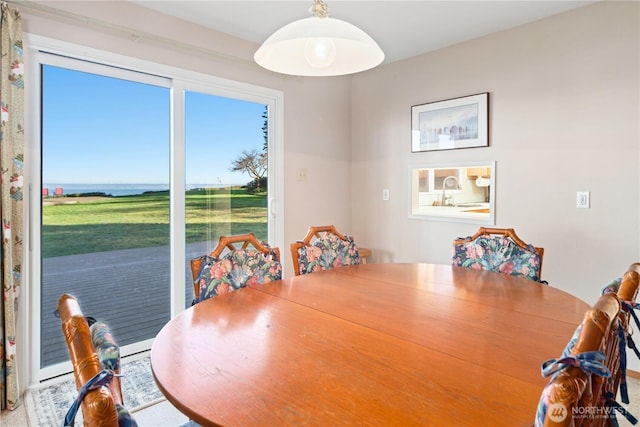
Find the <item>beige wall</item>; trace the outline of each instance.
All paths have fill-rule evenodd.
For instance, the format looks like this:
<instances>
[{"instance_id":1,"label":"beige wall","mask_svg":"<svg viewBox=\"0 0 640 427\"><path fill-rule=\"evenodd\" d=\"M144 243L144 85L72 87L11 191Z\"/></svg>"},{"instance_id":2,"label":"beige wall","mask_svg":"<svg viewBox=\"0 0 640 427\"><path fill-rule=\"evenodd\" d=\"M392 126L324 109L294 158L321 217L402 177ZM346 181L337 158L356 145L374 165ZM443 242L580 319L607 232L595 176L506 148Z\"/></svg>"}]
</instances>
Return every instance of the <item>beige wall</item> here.
<instances>
[{"instance_id":1,"label":"beige wall","mask_svg":"<svg viewBox=\"0 0 640 427\"><path fill-rule=\"evenodd\" d=\"M513 227L524 240L545 248L543 276L551 284L593 303L600 289L611 278L619 277L631 262L640 260L639 138L639 75L639 2L604 2L383 67L352 78L352 227L359 243L373 248L377 261L450 263L452 238L473 234L479 225L407 219L408 164L488 160L496 160L496 227ZM422 153L410 153L411 106L481 92L490 92L490 147ZM576 194L580 190L591 191L591 209L575 209ZM382 201L382 189L390 189L390 201Z\"/></svg>"}]
</instances>

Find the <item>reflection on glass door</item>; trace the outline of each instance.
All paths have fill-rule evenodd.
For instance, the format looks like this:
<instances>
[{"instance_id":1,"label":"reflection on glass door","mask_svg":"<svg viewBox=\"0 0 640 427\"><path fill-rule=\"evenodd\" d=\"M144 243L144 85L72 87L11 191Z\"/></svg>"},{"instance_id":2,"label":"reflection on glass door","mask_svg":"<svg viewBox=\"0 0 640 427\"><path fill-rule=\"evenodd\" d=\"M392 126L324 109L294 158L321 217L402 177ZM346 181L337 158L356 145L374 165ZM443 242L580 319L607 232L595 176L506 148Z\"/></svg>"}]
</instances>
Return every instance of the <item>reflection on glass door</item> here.
<instances>
[{"instance_id":1,"label":"reflection on glass door","mask_svg":"<svg viewBox=\"0 0 640 427\"><path fill-rule=\"evenodd\" d=\"M143 350L150 345L142 343L153 338L170 317L169 219L170 93L166 80L116 69L118 75L129 73L133 78L108 76L99 69L94 73L49 65L42 65L42 148L41 265L41 368L68 360L68 353L58 320L54 315L61 294L70 293L79 299L84 314L108 322L118 342L132 352Z\"/></svg>"},{"instance_id":2,"label":"reflection on glass door","mask_svg":"<svg viewBox=\"0 0 640 427\"><path fill-rule=\"evenodd\" d=\"M268 113L267 105L197 92L189 91L185 93L185 128L186 190L185 194L186 216L185 302L188 307L193 301L192 277L189 260L210 253L216 246L220 235L232 235L253 232L260 241L268 241L267 189Z\"/></svg>"}]
</instances>

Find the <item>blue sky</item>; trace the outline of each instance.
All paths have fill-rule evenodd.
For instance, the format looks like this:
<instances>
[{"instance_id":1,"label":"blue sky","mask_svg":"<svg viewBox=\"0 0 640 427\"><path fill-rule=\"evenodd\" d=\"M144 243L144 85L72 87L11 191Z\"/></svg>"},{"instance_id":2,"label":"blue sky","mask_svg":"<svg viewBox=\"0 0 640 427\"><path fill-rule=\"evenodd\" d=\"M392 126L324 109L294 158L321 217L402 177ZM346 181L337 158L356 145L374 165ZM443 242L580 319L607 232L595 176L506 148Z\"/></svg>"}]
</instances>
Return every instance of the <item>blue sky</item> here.
<instances>
[{"instance_id":1,"label":"blue sky","mask_svg":"<svg viewBox=\"0 0 640 427\"><path fill-rule=\"evenodd\" d=\"M113 184L138 183L160 184L169 182L170 128L169 89L45 65L43 75L43 182L47 184L64 183L88 184L99 183ZM187 184L245 184L252 179L246 174L230 171L231 162L244 150L262 149L264 141L262 130L265 105L198 93L188 92L186 98L186 144Z\"/></svg>"}]
</instances>

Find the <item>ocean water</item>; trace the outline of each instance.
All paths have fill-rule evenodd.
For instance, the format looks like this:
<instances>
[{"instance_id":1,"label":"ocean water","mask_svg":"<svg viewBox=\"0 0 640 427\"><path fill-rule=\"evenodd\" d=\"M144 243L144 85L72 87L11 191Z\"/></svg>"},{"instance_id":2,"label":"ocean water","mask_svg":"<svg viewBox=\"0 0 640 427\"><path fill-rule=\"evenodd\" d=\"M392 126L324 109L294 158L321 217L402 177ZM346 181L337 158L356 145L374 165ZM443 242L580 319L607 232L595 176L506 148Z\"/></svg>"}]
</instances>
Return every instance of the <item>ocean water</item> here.
<instances>
[{"instance_id":1,"label":"ocean water","mask_svg":"<svg viewBox=\"0 0 640 427\"><path fill-rule=\"evenodd\" d=\"M48 184L44 183L43 190L47 188L49 196L54 196L56 188L62 188L62 195L90 193L94 193L99 192L114 196L138 195L148 191L169 191L169 184ZM231 186L236 184L187 184L187 190L198 188L219 188Z\"/></svg>"}]
</instances>

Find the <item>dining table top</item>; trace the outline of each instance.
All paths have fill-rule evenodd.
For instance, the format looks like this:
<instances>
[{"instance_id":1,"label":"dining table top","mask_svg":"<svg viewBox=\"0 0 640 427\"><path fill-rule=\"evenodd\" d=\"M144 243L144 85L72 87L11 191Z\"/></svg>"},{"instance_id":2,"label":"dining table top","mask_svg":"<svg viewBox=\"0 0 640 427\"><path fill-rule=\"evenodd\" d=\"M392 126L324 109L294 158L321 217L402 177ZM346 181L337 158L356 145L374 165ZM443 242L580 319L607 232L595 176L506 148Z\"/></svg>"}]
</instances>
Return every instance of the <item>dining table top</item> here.
<instances>
[{"instance_id":1,"label":"dining table top","mask_svg":"<svg viewBox=\"0 0 640 427\"><path fill-rule=\"evenodd\" d=\"M202 426L328 426L351 425L390 426L532 426L541 391L548 380L541 376L541 362L559 356L589 307L587 303L559 289L519 277L452 266L418 263L387 263L341 267L245 288L203 301L177 315L162 328L152 344L151 365L158 388L177 409Z\"/></svg>"}]
</instances>

